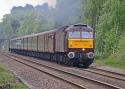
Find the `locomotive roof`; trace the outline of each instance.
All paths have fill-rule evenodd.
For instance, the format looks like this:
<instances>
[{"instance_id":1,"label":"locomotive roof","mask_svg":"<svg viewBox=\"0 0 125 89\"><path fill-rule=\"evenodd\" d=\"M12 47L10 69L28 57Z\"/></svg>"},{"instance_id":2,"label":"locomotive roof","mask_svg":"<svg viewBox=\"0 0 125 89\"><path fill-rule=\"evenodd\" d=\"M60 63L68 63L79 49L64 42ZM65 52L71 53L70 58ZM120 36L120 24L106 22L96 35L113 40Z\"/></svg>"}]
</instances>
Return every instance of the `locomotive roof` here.
<instances>
[{"instance_id":1,"label":"locomotive roof","mask_svg":"<svg viewBox=\"0 0 125 89\"><path fill-rule=\"evenodd\" d=\"M87 31L94 31L94 29L93 29L89 26L85 24L75 24L70 26L65 30L68 31L73 30L77 30L79 28L79 29ZM78 28L77 28L77 27L78 27Z\"/></svg>"}]
</instances>

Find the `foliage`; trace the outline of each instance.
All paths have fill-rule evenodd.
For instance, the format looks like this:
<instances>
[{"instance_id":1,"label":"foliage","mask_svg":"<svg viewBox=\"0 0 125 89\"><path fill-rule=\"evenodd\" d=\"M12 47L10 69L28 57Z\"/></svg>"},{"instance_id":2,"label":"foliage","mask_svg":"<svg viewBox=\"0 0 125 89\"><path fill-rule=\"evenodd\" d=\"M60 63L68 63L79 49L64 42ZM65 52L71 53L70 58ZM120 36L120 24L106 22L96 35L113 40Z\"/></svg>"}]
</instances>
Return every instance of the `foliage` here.
<instances>
[{"instance_id":1,"label":"foliage","mask_svg":"<svg viewBox=\"0 0 125 89\"><path fill-rule=\"evenodd\" d=\"M101 1L103 0L85 0L84 3L83 7L82 7L84 11L83 10L85 18L84 24L85 23L86 23L90 25L91 25L91 27L95 29L96 27L97 22L98 24L99 17L101 13L100 11L101 11L103 7L102 6L105 1L106 0Z\"/></svg>"},{"instance_id":2,"label":"foliage","mask_svg":"<svg viewBox=\"0 0 125 89\"><path fill-rule=\"evenodd\" d=\"M104 58L106 59L100 59L96 60L96 63L103 65L106 65L111 66L116 68L120 68L125 70L125 46L124 48L125 44L125 38L124 40L125 36L125 31L123 35L122 35L120 40L119 41L117 48L118 49L115 53L110 55L111 56Z\"/></svg>"},{"instance_id":3,"label":"foliage","mask_svg":"<svg viewBox=\"0 0 125 89\"><path fill-rule=\"evenodd\" d=\"M124 47L125 43L124 37L125 39L125 20L124 16L125 12L125 0L91 0L85 0L83 7L82 6L84 12L85 18L84 22L92 26L96 31L96 48L95 52L96 54L96 58L100 60L96 60L97 63L102 64L109 65L115 67L117 67L125 69L125 51Z\"/></svg>"},{"instance_id":4,"label":"foliage","mask_svg":"<svg viewBox=\"0 0 125 89\"><path fill-rule=\"evenodd\" d=\"M86 22L92 26L92 27L96 29L96 50L97 56L104 57L108 57L110 55L115 53L116 52L117 52L119 40L120 39L123 32L125 28L124 26L125 20L124 15L125 5L125 1L123 0L102 0L104 1L98 0L88 0L86 1L85 10L85 15L86 19L85 22Z\"/></svg>"}]
</instances>

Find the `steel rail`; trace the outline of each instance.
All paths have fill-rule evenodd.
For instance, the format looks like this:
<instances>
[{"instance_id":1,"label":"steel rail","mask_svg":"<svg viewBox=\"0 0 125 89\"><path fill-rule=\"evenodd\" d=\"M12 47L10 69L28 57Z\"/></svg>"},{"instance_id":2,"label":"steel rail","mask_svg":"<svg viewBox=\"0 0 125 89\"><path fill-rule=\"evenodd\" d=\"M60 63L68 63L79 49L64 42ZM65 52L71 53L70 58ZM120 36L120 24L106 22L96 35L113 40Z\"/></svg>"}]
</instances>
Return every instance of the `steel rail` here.
<instances>
[{"instance_id":1,"label":"steel rail","mask_svg":"<svg viewBox=\"0 0 125 89\"><path fill-rule=\"evenodd\" d=\"M122 81L125 81L125 77L123 75L122 77L124 78L117 77L121 75L117 75L117 73L113 72L113 73L106 71L101 70L101 71L106 72L111 74L112 75L108 75L104 73L102 73L97 70L95 71L94 69L94 72L91 68L91 70L87 69L83 70L89 72L96 74L104 76L115 79Z\"/></svg>"},{"instance_id":2,"label":"steel rail","mask_svg":"<svg viewBox=\"0 0 125 89\"><path fill-rule=\"evenodd\" d=\"M125 77L125 74L115 72L103 69L96 68L94 67L89 68L91 69L103 71L109 72L110 73L117 74L117 75Z\"/></svg>"}]
</instances>

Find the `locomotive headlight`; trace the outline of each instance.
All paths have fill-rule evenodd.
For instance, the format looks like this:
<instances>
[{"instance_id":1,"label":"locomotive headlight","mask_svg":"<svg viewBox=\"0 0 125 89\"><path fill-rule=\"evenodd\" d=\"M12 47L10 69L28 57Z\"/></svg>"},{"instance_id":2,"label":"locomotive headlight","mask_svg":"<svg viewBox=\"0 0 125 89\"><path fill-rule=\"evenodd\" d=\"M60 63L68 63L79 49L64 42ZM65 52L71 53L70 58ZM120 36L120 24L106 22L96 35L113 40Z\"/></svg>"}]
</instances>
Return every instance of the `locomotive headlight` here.
<instances>
[{"instance_id":1,"label":"locomotive headlight","mask_svg":"<svg viewBox=\"0 0 125 89\"><path fill-rule=\"evenodd\" d=\"M88 54L87 52L87 57L91 59L94 58L94 53L93 52L89 52Z\"/></svg>"},{"instance_id":2,"label":"locomotive headlight","mask_svg":"<svg viewBox=\"0 0 125 89\"><path fill-rule=\"evenodd\" d=\"M71 59L75 57L75 52L69 52L68 55L69 58Z\"/></svg>"},{"instance_id":3,"label":"locomotive headlight","mask_svg":"<svg viewBox=\"0 0 125 89\"><path fill-rule=\"evenodd\" d=\"M85 51L84 47L82 50L83 51Z\"/></svg>"}]
</instances>

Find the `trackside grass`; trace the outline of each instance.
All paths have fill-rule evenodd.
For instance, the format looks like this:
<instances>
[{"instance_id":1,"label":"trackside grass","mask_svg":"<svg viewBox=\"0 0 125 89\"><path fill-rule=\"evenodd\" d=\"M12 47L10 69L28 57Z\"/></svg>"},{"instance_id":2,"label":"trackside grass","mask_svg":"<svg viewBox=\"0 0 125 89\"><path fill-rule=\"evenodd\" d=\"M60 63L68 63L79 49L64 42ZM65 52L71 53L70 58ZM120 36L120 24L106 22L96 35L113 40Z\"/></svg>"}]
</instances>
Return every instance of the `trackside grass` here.
<instances>
[{"instance_id":1,"label":"trackside grass","mask_svg":"<svg viewBox=\"0 0 125 89\"><path fill-rule=\"evenodd\" d=\"M26 86L22 83L20 83L16 77L5 69L0 63L0 86L4 85L5 84L10 84L10 89L26 89Z\"/></svg>"},{"instance_id":2,"label":"trackside grass","mask_svg":"<svg viewBox=\"0 0 125 89\"><path fill-rule=\"evenodd\" d=\"M100 65L111 66L109 67L119 68L125 70L125 60L121 60L113 59L99 59L101 60L98 59L94 61L96 62L95 63Z\"/></svg>"}]
</instances>

